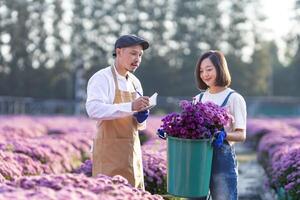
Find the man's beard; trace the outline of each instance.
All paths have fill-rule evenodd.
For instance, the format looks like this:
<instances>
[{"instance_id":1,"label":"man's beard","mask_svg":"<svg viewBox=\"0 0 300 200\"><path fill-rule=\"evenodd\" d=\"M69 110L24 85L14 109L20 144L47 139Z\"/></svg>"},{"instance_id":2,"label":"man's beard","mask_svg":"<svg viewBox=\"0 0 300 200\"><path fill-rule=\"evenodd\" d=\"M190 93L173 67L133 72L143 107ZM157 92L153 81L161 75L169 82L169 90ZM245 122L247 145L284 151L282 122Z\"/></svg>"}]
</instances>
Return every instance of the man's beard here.
<instances>
[{"instance_id":1,"label":"man's beard","mask_svg":"<svg viewBox=\"0 0 300 200\"><path fill-rule=\"evenodd\" d=\"M131 69L126 68L128 72L133 73L135 72L137 68Z\"/></svg>"}]
</instances>

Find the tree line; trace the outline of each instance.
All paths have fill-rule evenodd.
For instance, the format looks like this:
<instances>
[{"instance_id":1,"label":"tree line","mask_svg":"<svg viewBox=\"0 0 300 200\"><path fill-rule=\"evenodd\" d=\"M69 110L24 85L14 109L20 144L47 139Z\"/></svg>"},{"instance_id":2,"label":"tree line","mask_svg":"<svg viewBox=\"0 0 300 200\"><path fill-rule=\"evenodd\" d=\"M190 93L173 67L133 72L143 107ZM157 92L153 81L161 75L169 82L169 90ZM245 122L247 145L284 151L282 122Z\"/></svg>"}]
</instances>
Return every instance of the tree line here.
<instances>
[{"instance_id":1,"label":"tree line","mask_svg":"<svg viewBox=\"0 0 300 200\"><path fill-rule=\"evenodd\" d=\"M285 57L287 61L284 65L279 59L278 48L274 41L269 41L264 38L265 30L259 25L266 19L259 9L259 0L252 1L244 0L167 0L163 1L157 0L113 0L109 1L101 0L88 1L74 0L0 0L0 95L42 98L75 99L74 89L78 62L83 62L85 81L98 70L107 66L113 62L112 54L114 43L119 35L129 33L136 34L144 37L150 41L151 47L145 52L141 66L136 73L144 86L145 94L150 94L157 90L161 96L193 96L198 92L194 80L194 68L200 54L209 49L219 49L225 53L232 76L232 88L248 96L264 96L268 95L283 96L300 96L298 88L300 84L300 45L299 32L292 32L286 39L287 52ZM300 0L295 2L295 23L299 22ZM251 18L247 13L252 12Z\"/></svg>"}]
</instances>

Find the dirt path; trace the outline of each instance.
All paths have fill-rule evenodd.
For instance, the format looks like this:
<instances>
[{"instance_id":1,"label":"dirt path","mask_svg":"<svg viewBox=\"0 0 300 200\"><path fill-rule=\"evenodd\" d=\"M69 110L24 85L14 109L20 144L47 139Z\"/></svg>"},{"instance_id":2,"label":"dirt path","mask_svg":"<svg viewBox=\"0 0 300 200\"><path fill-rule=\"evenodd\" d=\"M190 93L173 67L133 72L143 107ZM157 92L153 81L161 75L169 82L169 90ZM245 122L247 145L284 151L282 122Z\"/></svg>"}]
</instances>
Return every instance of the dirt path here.
<instances>
[{"instance_id":1,"label":"dirt path","mask_svg":"<svg viewBox=\"0 0 300 200\"><path fill-rule=\"evenodd\" d=\"M256 156L256 152L252 149L248 147L244 144L236 144L235 147L236 152L239 165L239 181L238 188L239 196L239 200L276 200L275 194L267 188L266 189L265 182L266 178L265 173L263 169L257 161Z\"/></svg>"}]
</instances>

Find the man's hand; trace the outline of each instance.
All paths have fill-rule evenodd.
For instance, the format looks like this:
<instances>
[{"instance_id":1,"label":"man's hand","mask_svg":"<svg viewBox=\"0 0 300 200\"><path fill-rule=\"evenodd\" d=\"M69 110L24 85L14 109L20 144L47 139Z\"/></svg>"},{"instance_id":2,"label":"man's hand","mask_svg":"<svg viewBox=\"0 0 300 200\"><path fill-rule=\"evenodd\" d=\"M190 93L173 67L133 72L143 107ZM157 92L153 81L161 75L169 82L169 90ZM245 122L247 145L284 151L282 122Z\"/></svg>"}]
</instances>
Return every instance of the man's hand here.
<instances>
[{"instance_id":1,"label":"man's hand","mask_svg":"<svg viewBox=\"0 0 300 200\"><path fill-rule=\"evenodd\" d=\"M149 107L149 97L147 96L142 96L138 98L132 102L132 111L141 111L147 107L148 105Z\"/></svg>"},{"instance_id":2,"label":"man's hand","mask_svg":"<svg viewBox=\"0 0 300 200\"><path fill-rule=\"evenodd\" d=\"M214 136L214 138L212 144L214 147L220 148L222 145L227 136L227 133L224 131L218 131L220 132L216 132Z\"/></svg>"},{"instance_id":3,"label":"man's hand","mask_svg":"<svg viewBox=\"0 0 300 200\"><path fill-rule=\"evenodd\" d=\"M135 117L138 122L138 123L142 123L143 122L148 118L149 114L149 110L144 110L146 111L141 111L136 113L135 112L133 116Z\"/></svg>"}]
</instances>

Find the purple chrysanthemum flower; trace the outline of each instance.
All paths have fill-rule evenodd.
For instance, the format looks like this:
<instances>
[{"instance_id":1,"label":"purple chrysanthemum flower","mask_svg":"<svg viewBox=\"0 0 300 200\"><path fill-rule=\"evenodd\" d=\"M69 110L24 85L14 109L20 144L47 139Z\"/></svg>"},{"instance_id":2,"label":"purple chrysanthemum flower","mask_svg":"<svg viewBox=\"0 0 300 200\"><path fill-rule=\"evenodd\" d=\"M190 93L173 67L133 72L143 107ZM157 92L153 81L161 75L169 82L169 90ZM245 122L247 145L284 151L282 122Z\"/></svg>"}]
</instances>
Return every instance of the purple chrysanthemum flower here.
<instances>
[{"instance_id":1,"label":"purple chrysanthemum flower","mask_svg":"<svg viewBox=\"0 0 300 200\"><path fill-rule=\"evenodd\" d=\"M180 102L180 106L182 110L180 114L176 113L171 113L165 116L162 120L163 124L161 125L161 129L166 132L169 136L181 138L192 139L210 139L216 131L221 130L224 126L228 124L231 119L231 116L226 109L219 106L211 102L203 103L199 102L195 104L190 101L184 100Z\"/></svg>"}]
</instances>

